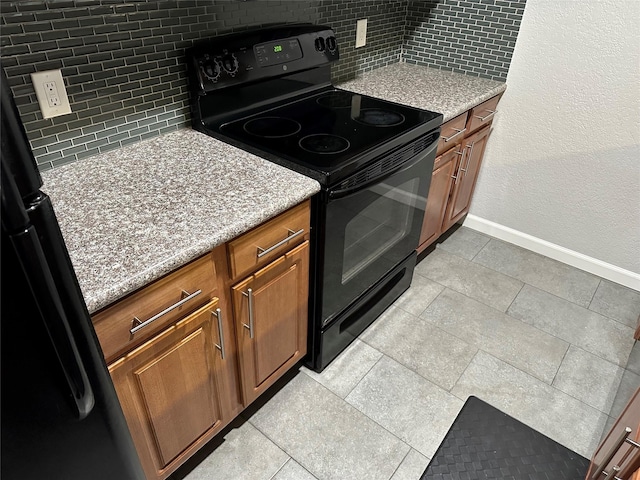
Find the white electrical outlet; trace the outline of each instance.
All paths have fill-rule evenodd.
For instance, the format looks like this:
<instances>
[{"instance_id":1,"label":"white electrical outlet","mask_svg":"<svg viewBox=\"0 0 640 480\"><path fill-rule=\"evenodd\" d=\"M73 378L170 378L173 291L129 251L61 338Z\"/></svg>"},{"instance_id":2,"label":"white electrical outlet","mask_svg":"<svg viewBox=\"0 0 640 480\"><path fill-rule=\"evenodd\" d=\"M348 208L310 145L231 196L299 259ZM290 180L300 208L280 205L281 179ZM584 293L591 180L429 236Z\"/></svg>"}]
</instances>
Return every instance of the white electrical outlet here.
<instances>
[{"instance_id":1,"label":"white electrical outlet","mask_svg":"<svg viewBox=\"0 0 640 480\"><path fill-rule=\"evenodd\" d=\"M357 21L356 28L356 37L355 48L362 47L366 45L367 21L367 19L362 19Z\"/></svg>"},{"instance_id":2,"label":"white electrical outlet","mask_svg":"<svg viewBox=\"0 0 640 480\"><path fill-rule=\"evenodd\" d=\"M37 72L31 74L32 81L42 114L45 119L71 113L71 109L60 69L56 70Z\"/></svg>"}]
</instances>

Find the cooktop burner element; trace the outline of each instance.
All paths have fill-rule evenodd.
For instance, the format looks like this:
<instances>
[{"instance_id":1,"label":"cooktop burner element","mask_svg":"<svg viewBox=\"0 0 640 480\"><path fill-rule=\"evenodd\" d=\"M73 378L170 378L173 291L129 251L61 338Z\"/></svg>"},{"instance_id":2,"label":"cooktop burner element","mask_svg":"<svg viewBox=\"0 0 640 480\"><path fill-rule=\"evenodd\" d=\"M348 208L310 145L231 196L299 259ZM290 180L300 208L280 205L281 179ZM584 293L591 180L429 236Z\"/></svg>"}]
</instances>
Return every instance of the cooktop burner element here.
<instances>
[{"instance_id":1,"label":"cooktop burner element","mask_svg":"<svg viewBox=\"0 0 640 480\"><path fill-rule=\"evenodd\" d=\"M360 115L354 118L354 120L363 124L379 127L387 127L399 125L405 121L405 117L399 113L391 111L379 109L364 109L360 111Z\"/></svg>"},{"instance_id":2,"label":"cooktop burner element","mask_svg":"<svg viewBox=\"0 0 640 480\"><path fill-rule=\"evenodd\" d=\"M330 108L347 108L352 106L352 101L353 95L351 92L341 91L333 91L328 93L317 98L316 101L319 105Z\"/></svg>"},{"instance_id":3,"label":"cooktop burner element","mask_svg":"<svg viewBox=\"0 0 640 480\"><path fill-rule=\"evenodd\" d=\"M274 116L266 116L252 119L244 123L243 128L249 134L264 138L284 138L298 133L301 129L300 123L292 119Z\"/></svg>"},{"instance_id":4,"label":"cooktop burner element","mask_svg":"<svg viewBox=\"0 0 640 480\"><path fill-rule=\"evenodd\" d=\"M346 139L337 135L323 134L314 134L303 137L299 142L300 147L305 150L313 153L326 154L334 154L343 152L349 149L351 143Z\"/></svg>"}]
</instances>

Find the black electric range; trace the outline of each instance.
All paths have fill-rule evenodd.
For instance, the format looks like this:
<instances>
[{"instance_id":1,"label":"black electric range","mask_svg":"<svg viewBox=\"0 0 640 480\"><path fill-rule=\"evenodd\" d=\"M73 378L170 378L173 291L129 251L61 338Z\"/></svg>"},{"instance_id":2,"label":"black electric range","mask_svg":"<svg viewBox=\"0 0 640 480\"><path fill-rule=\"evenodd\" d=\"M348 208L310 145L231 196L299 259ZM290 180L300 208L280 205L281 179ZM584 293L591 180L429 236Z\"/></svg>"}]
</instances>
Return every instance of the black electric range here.
<instances>
[{"instance_id":1,"label":"black electric range","mask_svg":"<svg viewBox=\"0 0 640 480\"><path fill-rule=\"evenodd\" d=\"M321 191L312 198L309 316L309 339L307 365L319 372L387 308L410 285L441 124L443 115L339 89L332 85L330 64L339 59L338 40L330 27L310 25L284 25L218 37L201 42L186 52L190 84L192 123L195 129L315 179L322 185Z\"/></svg>"}]
</instances>

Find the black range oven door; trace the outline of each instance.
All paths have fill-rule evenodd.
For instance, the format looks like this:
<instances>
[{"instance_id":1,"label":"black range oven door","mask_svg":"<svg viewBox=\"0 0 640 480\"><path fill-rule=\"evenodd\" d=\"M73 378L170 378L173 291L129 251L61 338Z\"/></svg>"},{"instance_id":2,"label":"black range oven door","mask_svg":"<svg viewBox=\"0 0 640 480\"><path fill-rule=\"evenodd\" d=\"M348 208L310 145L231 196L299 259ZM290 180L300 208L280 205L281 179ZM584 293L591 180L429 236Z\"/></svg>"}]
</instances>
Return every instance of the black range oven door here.
<instances>
[{"instance_id":1,"label":"black range oven door","mask_svg":"<svg viewBox=\"0 0 640 480\"><path fill-rule=\"evenodd\" d=\"M318 243L323 246L319 265L322 277L322 286L319 293L320 323L317 327L324 328L346 308L415 250L418 244L432 172L439 130L426 135L386 155L325 192L323 205L319 208L324 211L324 230Z\"/></svg>"}]
</instances>

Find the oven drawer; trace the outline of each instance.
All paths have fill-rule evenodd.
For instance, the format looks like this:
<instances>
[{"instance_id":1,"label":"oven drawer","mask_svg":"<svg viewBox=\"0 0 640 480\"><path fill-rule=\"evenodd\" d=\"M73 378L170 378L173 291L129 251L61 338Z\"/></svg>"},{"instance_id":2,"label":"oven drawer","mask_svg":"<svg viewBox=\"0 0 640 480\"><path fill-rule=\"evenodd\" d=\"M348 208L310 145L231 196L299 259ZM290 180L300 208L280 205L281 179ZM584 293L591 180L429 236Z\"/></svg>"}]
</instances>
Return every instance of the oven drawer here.
<instances>
[{"instance_id":1,"label":"oven drawer","mask_svg":"<svg viewBox=\"0 0 640 480\"><path fill-rule=\"evenodd\" d=\"M212 256L209 254L156 281L93 316L92 320L106 361L110 362L123 353L130 350L150 338L162 329L185 316L211 300L216 290L216 274ZM154 318L158 317L144 326L139 325ZM167 310L180 302L184 302L172 309Z\"/></svg>"},{"instance_id":2,"label":"oven drawer","mask_svg":"<svg viewBox=\"0 0 640 480\"><path fill-rule=\"evenodd\" d=\"M266 264L302 242L309 237L310 215L310 202L307 201L285 212L227 244L229 263L230 277L234 279Z\"/></svg>"},{"instance_id":3,"label":"oven drawer","mask_svg":"<svg viewBox=\"0 0 640 480\"><path fill-rule=\"evenodd\" d=\"M441 135L438 144L436 154L438 156L460 142L464 137L466 132L465 128L467 120L467 116L468 112L466 112L444 123L441 129Z\"/></svg>"},{"instance_id":4,"label":"oven drawer","mask_svg":"<svg viewBox=\"0 0 640 480\"><path fill-rule=\"evenodd\" d=\"M469 120L467 124L467 133L470 133L491 122L497 110L496 109L501 95L498 95L490 99L473 108L470 112Z\"/></svg>"}]
</instances>

